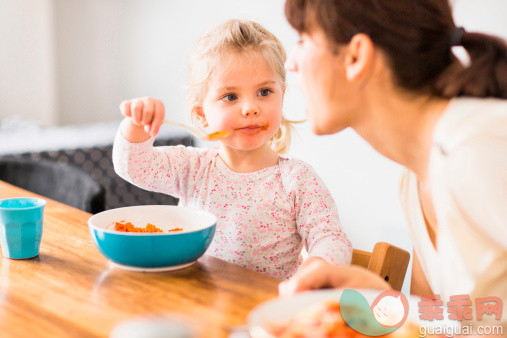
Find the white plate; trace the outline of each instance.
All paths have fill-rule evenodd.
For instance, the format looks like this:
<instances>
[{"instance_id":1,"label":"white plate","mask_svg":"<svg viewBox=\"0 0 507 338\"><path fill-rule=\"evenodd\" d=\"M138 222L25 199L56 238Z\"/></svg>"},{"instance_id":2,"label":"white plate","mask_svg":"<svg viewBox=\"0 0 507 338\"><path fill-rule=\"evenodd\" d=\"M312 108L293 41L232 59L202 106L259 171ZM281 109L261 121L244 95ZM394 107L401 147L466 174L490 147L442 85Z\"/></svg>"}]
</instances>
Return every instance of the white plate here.
<instances>
[{"instance_id":1,"label":"white plate","mask_svg":"<svg viewBox=\"0 0 507 338\"><path fill-rule=\"evenodd\" d=\"M265 325L268 323L284 322L288 320L296 314L313 306L319 304L332 300L339 301L342 293L344 289L327 289L323 290L319 290L303 292L289 297L276 298L262 303L253 309L250 313L247 320L249 327L254 328L259 331L264 331ZM447 320L430 322L419 319L419 302L422 298L410 295L405 297L407 297L409 309L406 321L410 321L419 326L431 326L450 325ZM363 289L355 289L363 295L371 306L373 302L383 290ZM444 315L447 310L444 307Z\"/></svg>"}]
</instances>

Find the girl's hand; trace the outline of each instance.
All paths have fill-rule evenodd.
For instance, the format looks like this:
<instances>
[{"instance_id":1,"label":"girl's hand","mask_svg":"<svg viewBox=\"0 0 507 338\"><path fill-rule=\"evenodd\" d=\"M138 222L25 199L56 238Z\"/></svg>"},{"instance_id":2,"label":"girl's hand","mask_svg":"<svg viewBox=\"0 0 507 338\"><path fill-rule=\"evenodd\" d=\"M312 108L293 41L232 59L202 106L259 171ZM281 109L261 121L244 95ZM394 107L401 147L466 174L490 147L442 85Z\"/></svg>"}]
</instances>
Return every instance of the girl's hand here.
<instances>
[{"instance_id":1,"label":"girl's hand","mask_svg":"<svg viewBox=\"0 0 507 338\"><path fill-rule=\"evenodd\" d=\"M315 259L304 263L290 279L279 284L279 292L280 296L288 296L298 292L315 289L324 288L358 288L391 289L390 285L386 282L378 275L362 267L353 265L351 266L343 266L333 265L328 263L322 259Z\"/></svg>"},{"instance_id":2,"label":"girl's hand","mask_svg":"<svg viewBox=\"0 0 507 338\"><path fill-rule=\"evenodd\" d=\"M141 133L144 131L146 140L150 136L155 137L158 133L160 128L163 123L165 116L165 109L163 103L159 100L147 97L146 97L123 101L120 105L120 110L123 116L128 117L132 125L130 130L124 130L127 135L123 135L128 139L129 133L133 133L134 138L142 137Z\"/></svg>"}]
</instances>

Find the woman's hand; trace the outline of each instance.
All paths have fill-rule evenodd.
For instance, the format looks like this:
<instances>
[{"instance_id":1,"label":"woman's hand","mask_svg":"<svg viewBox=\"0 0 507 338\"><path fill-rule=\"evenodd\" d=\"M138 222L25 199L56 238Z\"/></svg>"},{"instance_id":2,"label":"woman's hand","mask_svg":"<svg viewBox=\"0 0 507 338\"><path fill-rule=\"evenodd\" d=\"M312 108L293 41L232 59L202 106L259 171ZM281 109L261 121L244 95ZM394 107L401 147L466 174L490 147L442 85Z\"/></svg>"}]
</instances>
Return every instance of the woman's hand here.
<instances>
[{"instance_id":1,"label":"woman's hand","mask_svg":"<svg viewBox=\"0 0 507 338\"><path fill-rule=\"evenodd\" d=\"M122 135L128 140L132 142L141 142L157 135L165 117L165 108L161 101L150 97L144 97L123 101L120 105L121 114L127 118L130 123L125 123L122 127Z\"/></svg>"},{"instance_id":2,"label":"woman's hand","mask_svg":"<svg viewBox=\"0 0 507 338\"><path fill-rule=\"evenodd\" d=\"M353 265L351 266L340 266L330 264L320 258L308 261L301 265L297 272L290 279L279 284L279 292L280 296L288 296L298 292L315 289L324 288L358 288L391 289L390 285L386 282L378 275L362 267Z\"/></svg>"}]
</instances>

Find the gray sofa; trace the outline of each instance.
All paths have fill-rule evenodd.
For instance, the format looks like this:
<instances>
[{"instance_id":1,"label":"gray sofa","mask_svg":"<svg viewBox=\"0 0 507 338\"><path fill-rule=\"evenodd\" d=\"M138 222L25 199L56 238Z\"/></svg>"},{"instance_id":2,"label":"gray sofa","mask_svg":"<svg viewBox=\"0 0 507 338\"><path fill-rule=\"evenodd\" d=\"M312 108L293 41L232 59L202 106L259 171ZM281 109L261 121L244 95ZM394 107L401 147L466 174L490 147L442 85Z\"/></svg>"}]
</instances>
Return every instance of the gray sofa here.
<instances>
[{"instance_id":1,"label":"gray sofa","mask_svg":"<svg viewBox=\"0 0 507 338\"><path fill-rule=\"evenodd\" d=\"M65 163L79 168L88 173L105 188L105 208L108 209L134 205L163 204L177 205L178 199L164 194L149 192L132 185L119 177L114 171L112 163L112 146L119 122L77 126L73 126L26 131L21 130L7 133L0 133L0 158L20 158L41 159ZM155 142L155 146L194 145L194 140L191 135L178 129L164 126Z\"/></svg>"}]
</instances>

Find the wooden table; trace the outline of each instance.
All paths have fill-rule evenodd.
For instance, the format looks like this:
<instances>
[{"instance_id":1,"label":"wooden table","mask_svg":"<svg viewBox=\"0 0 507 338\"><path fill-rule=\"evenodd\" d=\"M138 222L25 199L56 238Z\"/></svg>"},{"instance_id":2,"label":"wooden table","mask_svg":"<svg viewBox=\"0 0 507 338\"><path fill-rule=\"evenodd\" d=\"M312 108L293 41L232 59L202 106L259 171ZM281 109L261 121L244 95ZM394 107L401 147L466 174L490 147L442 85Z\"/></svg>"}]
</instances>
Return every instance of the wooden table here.
<instances>
[{"instance_id":1,"label":"wooden table","mask_svg":"<svg viewBox=\"0 0 507 338\"><path fill-rule=\"evenodd\" d=\"M228 327L244 324L249 311L261 302L277 296L277 287L279 280L209 256L204 256L190 267L178 271L151 273L125 271L114 267L102 256L94 245L88 232L87 221L91 214L46 198L47 203L44 214L43 233L39 256L33 259L21 260L6 259L0 252L0 337L81 337L108 336L113 327L125 320L141 316L162 315L189 321L201 337L227 337ZM0 199L14 197L29 197L37 195L0 181Z\"/></svg>"}]
</instances>

